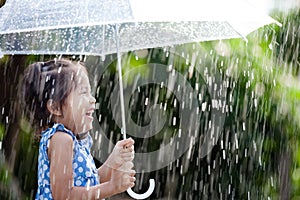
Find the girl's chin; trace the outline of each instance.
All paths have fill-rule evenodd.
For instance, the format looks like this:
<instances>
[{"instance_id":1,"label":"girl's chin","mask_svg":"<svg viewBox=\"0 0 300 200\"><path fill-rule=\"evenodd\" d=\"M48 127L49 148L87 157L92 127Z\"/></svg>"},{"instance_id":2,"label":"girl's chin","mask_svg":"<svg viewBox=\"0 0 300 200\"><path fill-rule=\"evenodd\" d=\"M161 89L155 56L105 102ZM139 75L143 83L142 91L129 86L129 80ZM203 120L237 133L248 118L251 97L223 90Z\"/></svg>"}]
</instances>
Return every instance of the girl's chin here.
<instances>
[{"instance_id":1,"label":"girl's chin","mask_svg":"<svg viewBox=\"0 0 300 200\"><path fill-rule=\"evenodd\" d=\"M81 132L86 132L92 130L93 126L93 124L91 123L85 123L87 124L83 127L83 131Z\"/></svg>"},{"instance_id":2,"label":"girl's chin","mask_svg":"<svg viewBox=\"0 0 300 200\"><path fill-rule=\"evenodd\" d=\"M81 132L84 133L82 132L87 132L93 129L93 127L92 126L88 126L87 128L87 126L83 128Z\"/></svg>"},{"instance_id":3,"label":"girl's chin","mask_svg":"<svg viewBox=\"0 0 300 200\"><path fill-rule=\"evenodd\" d=\"M78 125L76 128L75 127L76 130L77 135L78 134L82 133L87 132L93 129L93 127L92 123L86 123L86 124L79 127Z\"/></svg>"}]
</instances>

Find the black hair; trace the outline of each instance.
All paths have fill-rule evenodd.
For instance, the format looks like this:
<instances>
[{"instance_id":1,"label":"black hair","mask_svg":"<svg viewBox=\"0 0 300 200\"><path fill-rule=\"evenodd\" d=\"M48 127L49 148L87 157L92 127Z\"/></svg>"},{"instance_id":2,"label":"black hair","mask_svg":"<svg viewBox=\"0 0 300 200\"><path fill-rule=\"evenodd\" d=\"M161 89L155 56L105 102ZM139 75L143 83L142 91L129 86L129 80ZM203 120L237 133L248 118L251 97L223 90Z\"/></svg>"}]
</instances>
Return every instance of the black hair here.
<instances>
[{"instance_id":1,"label":"black hair","mask_svg":"<svg viewBox=\"0 0 300 200\"><path fill-rule=\"evenodd\" d=\"M55 60L57 59L44 62L37 62L30 65L26 68L22 84L22 97L24 105L24 110L33 124L40 128L52 126L53 124L52 118L48 109L47 108L47 103L50 99L60 106L60 108L64 104L66 99L73 89L77 87L77 75L79 67L80 66L84 68L83 65L67 60Z\"/></svg>"}]
</instances>

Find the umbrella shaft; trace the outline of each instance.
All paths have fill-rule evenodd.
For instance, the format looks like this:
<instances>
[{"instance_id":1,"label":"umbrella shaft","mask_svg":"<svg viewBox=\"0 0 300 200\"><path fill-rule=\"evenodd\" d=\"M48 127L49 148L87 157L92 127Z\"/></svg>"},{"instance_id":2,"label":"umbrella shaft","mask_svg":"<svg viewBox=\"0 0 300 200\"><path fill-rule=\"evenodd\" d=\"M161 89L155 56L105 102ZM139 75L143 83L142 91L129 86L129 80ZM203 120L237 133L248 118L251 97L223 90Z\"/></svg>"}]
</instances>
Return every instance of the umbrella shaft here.
<instances>
[{"instance_id":1,"label":"umbrella shaft","mask_svg":"<svg viewBox=\"0 0 300 200\"><path fill-rule=\"evenodd\" d=\"M118 30L119 32L118 24L116 24L115 29L116 49L117 47L117 65L119 80L119 91L120 99L121 111L121 115L122 125L121 132L123 136L123 139L126 139L126 129L125 112L125 105L124 101L123 86L122 74L121 59L121 55L119 45L119 39Z\"/></svg>"},{"instance_id":2,"label":"umbrella shaft","mask_svg":"<svg viewBox=\"0 0 300 200\"><path fill-rule=\"evenodd\" d=\"M124 99L123 88L122 74L121 65L121 55L118 55L118 62L117 60L118 70L119 79L120 97L121 111L122 127L121 132L123 136L123 139L126 139L126 130L125 113ZM119 52L118 54L120 54Z\"/></svg>"}]
</instances>

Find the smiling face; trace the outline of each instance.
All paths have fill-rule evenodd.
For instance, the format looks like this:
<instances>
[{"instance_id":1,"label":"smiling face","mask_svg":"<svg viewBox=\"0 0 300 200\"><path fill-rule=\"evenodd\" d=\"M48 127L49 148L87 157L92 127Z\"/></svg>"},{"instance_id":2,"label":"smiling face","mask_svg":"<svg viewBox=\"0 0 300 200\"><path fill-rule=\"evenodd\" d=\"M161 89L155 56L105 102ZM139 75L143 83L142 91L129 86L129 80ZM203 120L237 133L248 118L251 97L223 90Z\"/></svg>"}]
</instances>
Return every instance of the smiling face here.
<instances>
[{"instance_id":1,"label":"smiling face","mask_svg":"<svg viewBox=\"0 0 300 200\"><path fill-rule=\"evenodd\" d=\"M93 113L95 109L95 104L96 100L91 94L91 88L87 74L86 70L81 66L79 66L78 71L76 75L77 83L76 85L67 98L65 102L61 107L62 111L62 115L59 119L58 122L63 124L69 129L76 135L80 133L88 131L92 129Z\"/></svg>"}]
</instances>

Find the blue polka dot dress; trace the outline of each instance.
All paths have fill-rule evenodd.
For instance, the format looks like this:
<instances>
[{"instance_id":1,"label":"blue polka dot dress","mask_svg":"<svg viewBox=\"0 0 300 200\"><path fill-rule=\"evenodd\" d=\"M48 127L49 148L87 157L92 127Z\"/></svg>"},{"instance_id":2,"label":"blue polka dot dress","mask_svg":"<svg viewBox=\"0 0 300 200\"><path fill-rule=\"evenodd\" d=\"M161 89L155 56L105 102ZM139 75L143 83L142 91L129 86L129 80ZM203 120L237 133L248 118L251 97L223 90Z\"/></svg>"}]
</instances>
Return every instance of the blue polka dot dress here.
<instances>
[{"instance_id":1,"label":"blue polka dot dress","mask_svg":"<svg viewBox=\"0 0 300 200\"><path fill-rule=\"evenodd\" d=\"M39 148L38 165L38 188L36 196L36 200L39 199L48 200L53 199L52 196L50 186L50 164L47 152L48 147L50 138L58 131L64 132L72 137L74 142L73 157L73 163L72 161L73 168L74 186L81 186L85 187L92 186L99 184L99 179L96 167L92 155L91 157L90 149L92 145L92 139L90 135L82 140L78 140L71 131L67 129L61 124L55 124L52 128L48 128L46 131L42 132L42 136L40 142Z\"/></svg>"}]
</instances>

